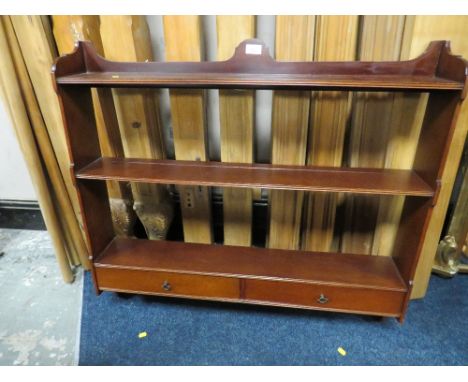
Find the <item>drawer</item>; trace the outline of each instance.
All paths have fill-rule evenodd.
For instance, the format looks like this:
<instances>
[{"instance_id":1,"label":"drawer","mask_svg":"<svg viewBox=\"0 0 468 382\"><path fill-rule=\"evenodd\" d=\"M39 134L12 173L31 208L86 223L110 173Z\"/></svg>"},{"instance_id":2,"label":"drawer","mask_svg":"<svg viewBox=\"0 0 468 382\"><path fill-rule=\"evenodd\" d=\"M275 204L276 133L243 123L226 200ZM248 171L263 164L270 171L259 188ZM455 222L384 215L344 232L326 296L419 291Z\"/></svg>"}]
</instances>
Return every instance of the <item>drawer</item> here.
<instances>
[{"instance_id":1,"label":"drawer","mask_svg":"<svg viewBox=\"0 0 468 382\"><path fill-rule=\"evenodd\" d=\"M258 302L269 304L291 306L299 306L324 310L353 312L358 313L366 313L389 316L400 316L402 309L405 296L404 292L385 290L369 289L352 287L301 283L284 281L245 280L244 298L253 302Z\"/></svg>"},{"instance_id":2,"label":"drawer","mask_svg":"<svg viewBox=\"0 0 468 382\"><path fill-rule=\"evenodd\" d=\"M144 293L164 295L211 298L228 299L239 299L239 279L211 276L186 274L145 270L126 269L118 268L96 267L96 276L99 289Z\"/></svg>"}]
</instances>

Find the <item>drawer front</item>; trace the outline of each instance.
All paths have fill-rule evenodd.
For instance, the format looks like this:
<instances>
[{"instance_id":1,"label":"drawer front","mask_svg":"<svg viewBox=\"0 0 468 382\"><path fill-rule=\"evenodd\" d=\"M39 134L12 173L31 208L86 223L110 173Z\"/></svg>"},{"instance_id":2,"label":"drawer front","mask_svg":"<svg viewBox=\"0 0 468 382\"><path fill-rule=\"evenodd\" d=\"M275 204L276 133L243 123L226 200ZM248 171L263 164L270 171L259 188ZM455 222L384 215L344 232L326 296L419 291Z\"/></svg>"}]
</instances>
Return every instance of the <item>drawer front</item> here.
<instances>
[{"instance_id":1,"label":"drawer front","mask_svg":"<svg viewBox=\"0 0 468 382\"><path fill-rule=\"evenodd\" d=\"M239 280L232 278L164 272L145 270L134 270L128 269L96 267L96 272L97 282L100 289L106 289L139 293L140 292L153 294L164 295L195 297L237 299L239 298Z\"/></svg>"},{"instance_id":2,"label":"drawer front","mask_svg":"<svg viewBox=\"0 0 468 382\"><path fill-rule=\"evenodd\" d=\"M399 316L402 310L405 293L396 291L363 289L362 288L342 287L327 285L310 284L280 281L246 280L244 296L247 301L284 305L310 307L323 310L343 311L359 313L367 313L391 316Z\"/></svg>"}]
</instances>

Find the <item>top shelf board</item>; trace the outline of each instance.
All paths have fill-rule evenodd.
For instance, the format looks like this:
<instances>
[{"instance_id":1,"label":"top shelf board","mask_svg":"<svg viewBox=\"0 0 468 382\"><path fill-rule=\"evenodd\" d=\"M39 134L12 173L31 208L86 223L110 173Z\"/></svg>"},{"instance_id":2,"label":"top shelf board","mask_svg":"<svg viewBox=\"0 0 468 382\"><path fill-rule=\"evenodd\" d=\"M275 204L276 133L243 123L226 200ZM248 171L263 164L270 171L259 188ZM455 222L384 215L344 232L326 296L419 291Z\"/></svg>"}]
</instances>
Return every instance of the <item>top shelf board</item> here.
<instances>
[{"instance_id":1,"label":"top shelf board","mask_svg":"<svg viewBox=\"0 0 468 382\"><path fill-rule=\"evenodd\" d=\"M466 61L450 53L449 43L444 41L432 42L424 53L416 59L397 62L290 62L276 61L269 55L267 47L261 41L253 39L242 42L236 49L232 58L226 61L212 62L116 62L107 60L97 54L90 42L79 42L74 52L57 60L53 70L56 82L60 86L119 87L199 88L290 89L392 91L417 91L421 92L440 91L464 91L466 79Z\"/></svg>"},{"instance_id":2,"label":"top shelf board","mask_svg":"<svg viewBox=\"0 0 468 382\"><path fill-rule=\"evenodd\" d=\"M168 88L228 88L261 89L344 90L348 89L372 91L382 90L405 91L411 90L423 92L437 90L463 90L463 85L457 82L435 77L431 78L422 76L400 75L334 75L300 75L266 74L261 75L226 73L228 74L210 73L205 73L201 76L193 73L182 73L174 74L137 72L133 73L123 72L115 72L111 73L85 73L62 77L57 79L57 83L61 85L83 85L95 87L145 87Z\"/></svg>"}]
</instances>

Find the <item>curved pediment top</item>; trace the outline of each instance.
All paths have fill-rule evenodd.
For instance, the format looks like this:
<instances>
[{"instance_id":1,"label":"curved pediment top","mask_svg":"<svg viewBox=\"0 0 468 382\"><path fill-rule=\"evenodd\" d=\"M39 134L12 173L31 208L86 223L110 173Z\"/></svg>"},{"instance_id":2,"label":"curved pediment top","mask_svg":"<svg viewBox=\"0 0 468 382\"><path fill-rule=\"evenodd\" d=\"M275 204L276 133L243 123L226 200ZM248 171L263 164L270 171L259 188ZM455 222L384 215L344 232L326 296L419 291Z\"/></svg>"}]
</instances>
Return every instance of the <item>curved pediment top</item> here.
<instances>
[{"instance_id":1,"label":"curved pediment top","mask_svg":"<svg viewBox=\"0 0 468 382\"><path fill-rule=\"evenodd\" d=\"M271 57L268 46L260 39L248 39L243 41L235 48L233 56L226 61L233 61L256 60L260 60L268 62L274 62L275 60Z\"/></svg>"},{"instance_id":2,"label":"curved pediment top","mask_svg":"<svg viewBox=\"0 0 468 382\"><path fill-rule=\"evenodd\" d=\"M63 84L67 83L109 86L119 86L142 87L146 85L157 87L233 88L283 89L296 88L310 89L319 88L344 89L348 88L393 89L451 90L464 89L466 81L466 61L451 54L449 41L437 41L431 42L425 52L413 59L405 61L351 61L345 62L303 61L277 61L273 59L266 44L258 39L249 39L241 42L235 49L232 57L224 61L177 62L173 61L145 62L130 62L110 61L99 55L90 41L78 41L73 52L58 59L54 68L55 80Z\"/></svg>"}]
</instances>

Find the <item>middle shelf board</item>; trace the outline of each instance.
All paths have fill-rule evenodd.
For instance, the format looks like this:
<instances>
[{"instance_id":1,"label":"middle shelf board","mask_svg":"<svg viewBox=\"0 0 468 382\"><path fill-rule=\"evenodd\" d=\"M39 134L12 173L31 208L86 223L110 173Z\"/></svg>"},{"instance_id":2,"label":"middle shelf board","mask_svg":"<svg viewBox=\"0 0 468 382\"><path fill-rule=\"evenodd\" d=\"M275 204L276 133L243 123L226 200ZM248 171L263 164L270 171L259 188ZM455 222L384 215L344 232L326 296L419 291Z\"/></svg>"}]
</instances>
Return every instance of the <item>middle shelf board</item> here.
<instances>
[{"instance_id":1,"label":"middle shelf board","mask_svg":"<svg viewBox=\"0 0 468 382\"><path fill-rule=\"evenodd\" d=\"M245 164L214 162L138 159L124 158L112 158L102 157L76 172L76 179L108 180L183 185L230 187L276 189L330 192L342 192L363 194L398 195L430 197L434 196L434 190L419 177L417 173L411 170L376 169L362 168L309 167L305 166L286 166L263 164Z\"/></svg>"}]
</instances>

